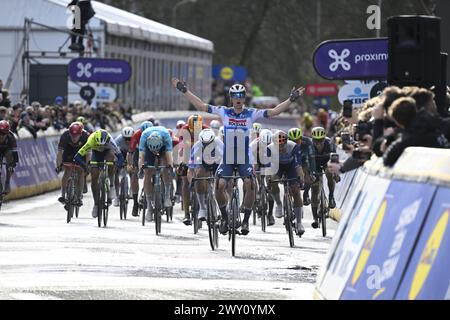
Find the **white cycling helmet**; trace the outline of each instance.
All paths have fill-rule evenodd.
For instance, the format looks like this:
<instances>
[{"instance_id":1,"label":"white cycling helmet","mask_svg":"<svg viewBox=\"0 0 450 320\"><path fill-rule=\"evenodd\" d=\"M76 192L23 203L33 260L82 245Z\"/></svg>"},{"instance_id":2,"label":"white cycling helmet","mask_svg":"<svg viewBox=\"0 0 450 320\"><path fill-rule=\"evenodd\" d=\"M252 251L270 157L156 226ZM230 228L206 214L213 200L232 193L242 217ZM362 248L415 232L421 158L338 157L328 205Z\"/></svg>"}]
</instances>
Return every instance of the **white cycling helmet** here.
<instances>
[{"instance_id":1,"label":"white cycling helmet","mask_svg":"<svg viewBox=\"0 0 450 320\"><path fill-rule=\"evenodd\" d=\"M272 143L272 136L273 136L272 132L268 129L263 129L262 131L261 129L260 137L261 141L265 144L268 145Z\"/></svg>"},{"instance_id":2,"label":"white cycling helmet","mask_svg":"<svg viewBox=\"0 0 450 320\"><path fill-rule=\"evenodd\" d=\"M126 127L122 129L122 137L125 138L132 138L132 137L134 134L134 129L131 127Z\"/></svg>"},{"instance_id":3,"label":"white cycling helmet","mask_svg":"<svg viewBox=\"0 0 450 320\"><path fill-rule=\"evenodd\" d=\"M244 86L240 84L234 84L229 90L229 94L231 98L245 98L246 94L246 90Z\"/></svg>"},{"instance_id":4,"label":"white cycling helmet","mask_svg":"<svg viewBox=\"0 0 450 320\"><path fill-rule=\"evenodd\" d=\"M211 129L214 129L219 130L221 126L220 122L216 120L212 120L210 124Z\"/></svg>"},{"instance_id":5,"label":"white cycling helmet","mask_svg":"<svg viewBox=\"0 0 450 320\"><path fill-rule=\"evenodd\" d=\"M213 142L215 138L215 136L214 132L210 129L205 129L200 132L199 137L200 141L204 144L209 144Z\"/></svg>"},{"instance_id":6,"label":"white cycling helmet","mask_svg":"<svg viewBox=\"0 0 450 320\"><path fill-rule=\"evenodd\" d=\"M186 122L182 120L178 120L180 121L177 121L176 128L178 129L185 125L186 123Z\"/></svg>"},{"instance_id":7,"label":"white cycling helmet","mask_svg":"<svg viewBox=\"0 0 450 320\"><path fill-rule=\"evenodd\" d=\"M147 147L148 147L150 151L155 152L159 151L163 146L163 140L161 136L158 132L153 132L147 139L146 144L147 142Z\"/></svg>"}]
</instances>

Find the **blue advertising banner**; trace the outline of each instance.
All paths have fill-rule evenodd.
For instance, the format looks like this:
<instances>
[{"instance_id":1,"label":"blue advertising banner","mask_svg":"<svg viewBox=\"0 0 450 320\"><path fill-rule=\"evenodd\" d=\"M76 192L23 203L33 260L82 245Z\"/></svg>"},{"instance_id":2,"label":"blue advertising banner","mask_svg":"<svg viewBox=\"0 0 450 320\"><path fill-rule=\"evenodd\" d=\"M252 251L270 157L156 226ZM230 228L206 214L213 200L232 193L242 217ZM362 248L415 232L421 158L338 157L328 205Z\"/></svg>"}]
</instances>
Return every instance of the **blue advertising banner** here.
<instances>
[{"instance_id":1,"label":"blue advertising banner","mask_svg":"<svg viewBox=\"0 0 450 320\"><path fill-rule=\"evenodd\" d=\"M324 272L317 281L319 290L327 299L334 300L339 299L342 293L356 263L357 257L362 248L371 225L374 220L379 209L382 205L385 194L390 184L390 180L374 176L363 174L359 179L359 183L363 183L355 191L355 197L352 201L352 206L346 210L339 224L328 253Z\"/></svg>"},{"instance_id":2,"label":"blue advertising banner","mask_svg":"<svg viewBox=\"0 0 450 320\"><path fill-rule=\"evenodd\" d=\"M58 177L55 171L55 166L56 152L55 147L52 143L47 141L49 138L39 138L35 139L26 139L17 141L19 154L19 163L18 163L14 174L11 179L11 188L24 187L31 186L57 179ZM43 178L43 177L45 177L45 182Z\"/></svg>"},{"instance_id":3,"label":"blue advertising banner","mask_svg":"<svg viewBox=\"0 0 450 320\"><path fill-rule=\"evenodd\" d=\"M415 248L413 255L399 289L396 299L409 300L419 299L423 300L427 299L446 300L450 299L450 270L449 266L450 256L450 225L449 221L450 217L450 188L440 187L437 192L422 232Z\"/></svg>"},{"instance_id":4,"label":"blue advertising banner","mask_svg":"<svg viewBox=\"0 0 450 320\"><path fill-rule=\"evenodd\" d=\"M226 81L230 81L239 82L243 83L247 78L247 71L245 67L239 66L214 65L212 69L213 77L215 79Z\"/></svg>"},{"instance_id":5,"label":"blue advertising banner","mask_svg":"<svg viewBox=\"0 0 450 320\"><path fill-rule=\"evenodd\" d=\"M363 247L359 253L355 266L340 299L393 299L406 264L414 246L419 231L423 223L431 201L437 186L394 180L391 184L365 238Z\"/></svg>"},{"instance_id":6,"label":"blue advertising banner","mask_svg":"<svg viewBox=\"0 0 450 320\"><path fill-rule=\"evenodd\" d=\"M314 67L317 73L322 77L329 80L341 80L382 79L387 79L388 63L388 38L377 38L375 39L331 40L322 43L315 49L313 60Z\"/></svg>"},{"instance_id":7,"label":"blue advertising banner","mask_svg":"<svg viewBox=\"0 0 450 320\"><path fill-rule=\"evenodd\" d=\"M82 58L78 58L70 61L69 66L68 65L70 79L75 82L106 83L112 83L119 84L127 82L130 79L132 72L130 64L126 60L112 59Z\"/></svg>"}]
</instances>

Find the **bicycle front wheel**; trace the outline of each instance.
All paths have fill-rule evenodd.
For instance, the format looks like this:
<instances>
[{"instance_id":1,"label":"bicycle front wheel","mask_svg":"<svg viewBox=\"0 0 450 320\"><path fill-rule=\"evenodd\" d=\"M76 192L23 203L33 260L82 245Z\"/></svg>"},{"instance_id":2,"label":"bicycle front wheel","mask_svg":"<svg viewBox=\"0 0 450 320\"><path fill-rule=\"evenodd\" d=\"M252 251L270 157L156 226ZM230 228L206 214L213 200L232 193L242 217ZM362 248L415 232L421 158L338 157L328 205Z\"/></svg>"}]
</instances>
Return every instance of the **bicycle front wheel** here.
<instances>
[{"instance_id":1,"label":"bicycle front wheel","mask_svg":"<svg viewBox=\"0 0 450 320\"><path fill-rule=\"evenodd\" d=\"M155 223L155 230L157 236L161 233L161 222L162 216L161 218L161 213L163 209L162 198L160 187L161 186L155 186L154 193L156 198L155 201L154 215Z\"/></svg>"},{"instance_id":2,"label":"bicycle front wheel","mask_svg":"<svg viewBox=\"0 0 450 320\"><path fill-rule=\"evenodd\" d=\"M327 212L325 195L322 189L321 195L320 212L321 225L323 238L324 237L326 237L327 230L326 223L326 214Z\"/></svg>"},{"instance_id":3,"label":"bicycle front wheel","mask_svg":"<svg viewBox=\"0 0 450 320\"><path fill-rule=\"evenodd\" d=\"M66 203L67 209L67 223L70 223L74 213L74 209L75 197L76 197L75 192L75 184L73 178L70 178L67 185L67 191L68 189L67 196L67 205Z\"/></svg>"},{"instance_id":4,"label":"bicycle front wheel","mask_svg":"<svg viewBox=\"0 0 450 320\"><path fill-rule=\"evenodd\" d=\"M100 182L98 205L97 212L98 226L99 228L102 226L103 214L103 208L107 200L106 196L107 198L104 180Z\"/></svg>"},{"instance_id":5,"label":"bicycle front wheel","mask_svg":"<svg viewBox=\"0 0 450 320\"><path fill-rule=\"evenodd\" d=\"M209 196L208 195L207 202L207 219L208 231L211 249L214 250L217 248L218 242L218 238L217 240L218 234L216 233L217 229L217 224L216 222L217 218L216 216L214 199L213 199Z\"/></svg>"},{"instance_id":6,"label":"bicycle front wheel","mask_svg":"<svg viewBox=\"0 0 450 320\"><path fill-rule=\"evenodd\" d=\"M267 220L266 222L267 206L267 195L265 190L263 187L261 194L260 203L260 207L261 213L260 211L261 217L261 228L264 233L266 230L266 226Z\"/></svg>"},{"instance_id":7,"label":"bicycle front wheel","mask_svg":"<svg viewBox=\"0 0 450 320\"><path fill-rule=\"evenodd\" d=\"M239 204L237 198L233 197L232 201L231 210L231 226L230 231L231 235L232 253L233 258L235 256L236 248L236 227L237 227L236 223L238 219L238 215L240 214Z\"/></svg>"},{"instance_id":8,"label":"bicycle front wheel","mask_svg":"<svg viewBox=\"0 0 450 320\"><path fill-rule=\"evenodd\" d=\"M292 214L293 207L292 209L292 204L289 198L289 195L285 195L284 198L284 221L286 229L289 239L289 243L291 248L295 246L293 233L292 222L292 218L293 212Z\"/></svg>"},{"instance_id":9,"label":"bicycle front wheel","mask_svg":"<svg viewBox=\"0 0 450 320\"><path fill-rule=\"evenodd\" d=\"M109 206L107 200L108 187L105 184L104 189L106 193L105 197L106 201L103 202L103 208L102 212L103 216L103 223L105 228L107 226L108 218Z\"/></svg>"}]
</instances>

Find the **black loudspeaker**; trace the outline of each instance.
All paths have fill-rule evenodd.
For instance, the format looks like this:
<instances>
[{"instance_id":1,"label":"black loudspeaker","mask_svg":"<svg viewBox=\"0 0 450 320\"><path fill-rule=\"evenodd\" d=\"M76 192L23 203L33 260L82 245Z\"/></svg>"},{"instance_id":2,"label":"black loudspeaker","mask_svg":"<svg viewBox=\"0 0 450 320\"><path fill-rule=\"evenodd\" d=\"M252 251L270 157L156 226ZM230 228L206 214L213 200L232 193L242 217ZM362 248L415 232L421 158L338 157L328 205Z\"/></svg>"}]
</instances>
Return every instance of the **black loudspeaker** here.
<instances>
[{"instance_id":1,"label":"black loudspeaker","mask_svg":"<svg viewBox=\"0 0 450 320\"><path fill-rule=\"evenodd\" d=\"M432 16L395 16L388 19L388 34L389 40L388 51L389 55L388 68L388 82L390 85L405 86L412 86L429 87L439 84L441 76L441 59L440 54L441 50L440 39L440 18Z\"/></svg>"}]
</instances>

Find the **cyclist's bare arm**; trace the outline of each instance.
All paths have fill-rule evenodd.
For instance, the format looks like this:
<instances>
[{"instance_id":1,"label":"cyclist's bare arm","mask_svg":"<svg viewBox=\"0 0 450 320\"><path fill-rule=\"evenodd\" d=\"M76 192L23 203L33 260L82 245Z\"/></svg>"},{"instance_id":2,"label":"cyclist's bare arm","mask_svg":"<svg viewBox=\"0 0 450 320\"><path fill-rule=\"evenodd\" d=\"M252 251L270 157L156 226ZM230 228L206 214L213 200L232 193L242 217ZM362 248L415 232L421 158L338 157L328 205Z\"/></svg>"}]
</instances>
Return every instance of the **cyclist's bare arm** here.
<instances>
[{"instance_id":1,"label":"cyclist's bare arm","mask_svg":"<svg viewBox=\"0 0 450 320\"><path fill-rule=\"evenodd\" d=\"M168 166L174 167L173 166L173 157L172 152L165 152L165 158L167 165Z\"/></svg>"},{"instance_id":2,"label":"cyclist's bare arm","mask_svg":"<svg viewBox=\"0 0 450 320\"><path fill-rule=\"evenodd\" d=\"M139 158L138 167L141 168L144 166L145 154L144 152L139 152Z\"/></svg>"},{"instance_id":3,"label":"cyclist's bare arm","mask_svg":"<svg viewBox=\"0 0 450 320\"><path fill-rule=\"evenodd\" d=\"M187 90L185 94L184 92L184 95L192 105L194 105L195 108L200 111L207 112L208 110L208 104L207 104L201 100L201 99L191 92L192 91ZM177 86L177 84L180 80L176 78L172 78L172 83L175 89Z\"/></svg>"},{"instance_id":4,"label":"cyclist's bare arm","mask_svg":"<svg viewBox=\"0 0 450 320\"><path fill-rule=\"evenodd\" d=\"M292 102L291 101L289 97L288 99L276 106L275 108L271 109L268 110L268 117L273 117L277 116L282 113L286 111L288 111L287 110ZM302 96L305 90L305 88L301 87L292 91L294 92L292 93L296 93L299 95L297 96Z\"/></svg>"}]
</instances>

